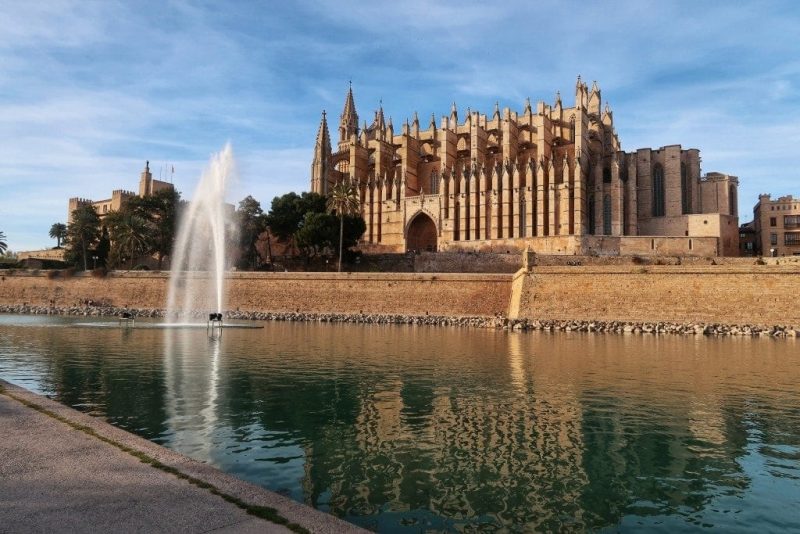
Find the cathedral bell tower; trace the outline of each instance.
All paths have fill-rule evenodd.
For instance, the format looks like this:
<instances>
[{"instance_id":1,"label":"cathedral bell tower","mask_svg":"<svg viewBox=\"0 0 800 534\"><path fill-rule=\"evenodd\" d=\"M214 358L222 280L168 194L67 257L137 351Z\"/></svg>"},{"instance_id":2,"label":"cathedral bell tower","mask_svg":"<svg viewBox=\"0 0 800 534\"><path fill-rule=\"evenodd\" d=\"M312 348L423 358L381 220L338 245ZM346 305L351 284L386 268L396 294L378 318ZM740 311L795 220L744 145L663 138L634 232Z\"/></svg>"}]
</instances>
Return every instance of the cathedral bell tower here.
<instances>
[{"instance_id":1,"label":"cathedral bell tower","mask_svg":"<svg viewBox=\"0 0 800 534\"><path fill-rule=\"evenodd\" d=\"M358 135L358 117L355 106L351 84L347 94L343 111L340 118L339 133L339 144L340 150L347 143L348 143L353 135Z\"/></svg>"}]
</instances>

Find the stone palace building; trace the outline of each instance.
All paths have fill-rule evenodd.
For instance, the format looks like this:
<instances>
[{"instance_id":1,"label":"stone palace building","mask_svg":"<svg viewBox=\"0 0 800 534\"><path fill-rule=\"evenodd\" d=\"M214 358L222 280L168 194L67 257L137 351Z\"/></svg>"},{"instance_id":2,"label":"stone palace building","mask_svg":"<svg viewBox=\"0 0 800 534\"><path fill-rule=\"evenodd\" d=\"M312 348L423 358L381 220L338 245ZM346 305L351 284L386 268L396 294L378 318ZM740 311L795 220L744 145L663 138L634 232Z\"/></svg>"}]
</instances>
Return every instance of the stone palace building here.
<instances>
[{"instance_id":1,"label":"stone palace building","mask_svg":"<svg viewBox=\"0 0 800 534\"><path fill-rule=\"evenodd\" d=\"M338 125L338 141L333 147L325 111L318 130L311 169L311 190L324 195L338 181L348 180L358 185L366 228L362 249L369 251L444 250L503 251L530 247L534 252L552 254L601 254L738 255L737 177L719 173L701 174L699 150L673 145L624 153L614 127L613 113L607 103L604 107L596 82L590 88L578 76L573 107L566 107L557 93L554 105L526 103L521 113L496 105L491 116L468 110L460 119L456 105L437 123L434 115L424 130L416 114L396 132L390 118L386 121L382 107L375 111L373 121L360 127L352 87L348 91Z\"/></svg>"},{"instance_id":2,"label":"stone palace building","mask_svg":"<svg viewBox=\"0 0 800 534\"><path fill-rule=\"evenodd\" d=\"M68 223L72 223L72 212L79 207L85 205L93 205L102 220L109 212L119 211L127 200L138 195L134 192L125 190L113 190L111 198L97 201L80 197L73 197L68 200L68 206L67 219ZM149 167L149 161L147 161L143 170L140 175L139 188L138 196L143 197L150 196L162 190L174 188L173 184L168 182L154 179Z\"/></svg>"}]
</instances>

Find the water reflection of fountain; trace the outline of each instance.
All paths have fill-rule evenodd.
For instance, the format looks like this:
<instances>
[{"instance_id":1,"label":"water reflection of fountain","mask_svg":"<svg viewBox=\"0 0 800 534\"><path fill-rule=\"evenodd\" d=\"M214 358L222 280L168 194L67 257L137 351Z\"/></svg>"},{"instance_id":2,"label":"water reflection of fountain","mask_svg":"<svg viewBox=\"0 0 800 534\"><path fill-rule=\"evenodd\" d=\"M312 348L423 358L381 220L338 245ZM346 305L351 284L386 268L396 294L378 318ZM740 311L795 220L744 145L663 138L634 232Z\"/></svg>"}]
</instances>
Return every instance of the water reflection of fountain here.
<instances>
[{"instance_id":1,"label":"water reflection of fountain","mask_svg":"<svg viewBox=\"0 0 800 534\"><path fill-rule=\"evenodd\" d=\"M224 302L225 238L226 228L230 223L228 215L233 211L226 209L225 196L227 187L235 175L235 164L231 147L228 143L222 151L212 157L203 174L191 201L182 215L176 241L174 245L167 304L168 317L174 318L178 315L189 318L191 311L210 309L220 314L223 310Z\"/></svg>"},{"instance_id":2,"label":"water reflection of fountain","mask_svg":"<svg viewBox=\"0 0 800 534\"><path fill-rule=\"evenodd\" d=\"M222 338L210 338L185 329L167 329L164 336L164 361L166 392L165 404L167 415L167 423L170 428L169 447L203 461L214 462L213 454L215 445L213 433L218 426L218 408L221 347Z\"/></svg>"}]
</instances>

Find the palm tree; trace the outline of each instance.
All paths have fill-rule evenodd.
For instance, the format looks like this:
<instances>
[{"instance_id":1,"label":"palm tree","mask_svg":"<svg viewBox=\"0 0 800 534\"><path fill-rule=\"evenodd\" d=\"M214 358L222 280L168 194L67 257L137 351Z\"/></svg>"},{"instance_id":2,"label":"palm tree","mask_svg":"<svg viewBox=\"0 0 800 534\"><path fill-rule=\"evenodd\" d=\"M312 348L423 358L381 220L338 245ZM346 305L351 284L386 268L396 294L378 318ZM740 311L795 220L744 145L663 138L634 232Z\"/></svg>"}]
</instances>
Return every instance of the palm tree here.
<instances>
[{"instance_id":1,"label":"palm tree","mask_svg":"<svg viewBox=\"0 0 800 534\"><path fill-rule=\"evenodd\" d=\"M128 254L130 263L130 268L134 267L134 262L136 258L148 252L150 246L151 234L151 230L145 219L137 215L123 212L121 219L121 223L116 230L116 234L113 238L120 250Z\"/></svg>"},{"instance_id":2,"label":"palm tree","mask_svg":"<svg viewBox=\"0 0 800 534\"><path fill-rule=\"evenodd\" d=\"M84 270L88 270L87 261L87 255L88 249L99 238L101 226L100 219L94 206L89 204L76 208L72 213L72 220L68 227L68 232L67 241L72 248L80 245L80 256L82 260Z\"/></svg>"},{"instance_id":3,"label":"palm tree","mask_svg":"<svg viewBox=\"0 0 800 534\"><path fill-rule=\"evenodd\" d=\"M49 233L50 237L57 240L57 248L61 248L61 242L66 238L67 234L67 226L62 223L54 223L51 227Z\"/></svg>"},{"instance_id":4,"label":"palm tree","mask_svg":"<svg viewBox=\"0 0 800 534\"><path fill-rule=\"evenodd\" d=\"M1 231L0 232L0 254L5 254L7 250L7 245L6 238L5 234Z\"/></svg>"},{"instance_id":5,"label":"palm tree","mask_svg":"<svg viewBox=\"0 0 800 534\"><path fill-rule=\"evenodd\" d=\"M339 251L338 271L341 272L342 257L343 251L343 232L344 216L356 215L360 209L360 201L358 191L354 184L346 181L342 181L331 188L326 204L328 213L335 213L339 216L340 220Z\"/></svg>"}]
</instances>

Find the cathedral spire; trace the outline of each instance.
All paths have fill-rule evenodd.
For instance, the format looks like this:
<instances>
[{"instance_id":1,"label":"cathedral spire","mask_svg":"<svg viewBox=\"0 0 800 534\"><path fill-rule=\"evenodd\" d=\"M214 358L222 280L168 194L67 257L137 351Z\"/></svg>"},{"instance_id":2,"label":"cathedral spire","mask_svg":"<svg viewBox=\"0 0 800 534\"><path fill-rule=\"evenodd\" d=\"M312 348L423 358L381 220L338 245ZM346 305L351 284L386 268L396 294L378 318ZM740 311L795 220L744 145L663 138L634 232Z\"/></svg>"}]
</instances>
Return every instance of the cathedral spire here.
<instances>
[{"instance_id":1,"label":"cathedral spire","mask_svg":"<svg viewBox=\"0 0 800 534\"><path fill-rule=\"evenodd\" d=\"M382 99L379 102L379 107L375 115L375 126L382 131L386 129L386 124L383 107L382 106Z\"/></svg>"},{"instance_id":2,"label":"cathedral spire","mask_svg":"<svg viewBox=\"0 0 800 534\"><path fill-rule=\"evenodd\" d=\"M316 138L314 154L314 162L320 159L331 153L331 146L325 109L323 110L321 119Z\"/></svg>"},{"instance_id":3,"label":"cathedral spire","mask_svg":"<svg viewBox=\"0 0 800 534\"><path fill-rule=\"evenodd\" d=\"M531 115L532 113L532 109L531 102L529 97L527 97L526 100L525 107L523 113L527 115Z\"/></svg>"},{"instance_id":4,"label":"cathedral spire","mask_svg":"<svg viewBox=\"0 0 800 534\"><path fill-rule=\"evenodd\" d=\"M493 119L499 119L500 115L499 106L499 101L496 101L495 103L493 115Z\"/></svg>"},{"instance_id":5,"label":"cathedral spire","mask_svg":"<svg viewBox=\"0 0 800 534\"><path fill-rule=\"evenodd\" d=\"M458 119L457 108L455 101L454 101L451 107L451 113L450 118L451 126L452 128L456 128L458 123Z\"/></svg>"},{"instance_id":6,"label":"cathedral spire","mask_svg":"<svg viewBox=\"0 0 800 534\"><path fill-rule=\"evenodd\" d=\"M328 182L328 159L332 152L331 148L331 144L327 121L326 112L323 110L321 119L315 143L314 154L312 164L312 191L321 194L327 194Z\"/></svg>"},{"instance_id":7,"label":"cathedral spire","mask_svg":"<svg viewBox=\"0 0 800 534\"><path fill-rule=\"evenodd\" d=\"M587 108L589 113L597 114L597 116L600 116L601 110L601 93L596 81L593 81L590 94L588 95L588 99Z\"/></svg>"},{"instance_id":8,"label":"cathedral spire","mask_svg":"<svg viewBox=\"0 0 800 534\"><path fill-rule=\"evenodd\" d=\"M348 141L352 135L357 134L358 128L358 117L355 106L352 88L352 84L351 83L346 97L343 111L340 119L339 134L339 141L340 143Z\"/></svg>"}]
</instances>

